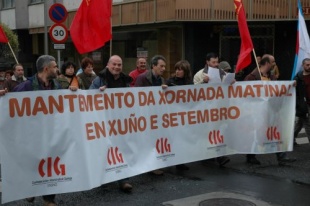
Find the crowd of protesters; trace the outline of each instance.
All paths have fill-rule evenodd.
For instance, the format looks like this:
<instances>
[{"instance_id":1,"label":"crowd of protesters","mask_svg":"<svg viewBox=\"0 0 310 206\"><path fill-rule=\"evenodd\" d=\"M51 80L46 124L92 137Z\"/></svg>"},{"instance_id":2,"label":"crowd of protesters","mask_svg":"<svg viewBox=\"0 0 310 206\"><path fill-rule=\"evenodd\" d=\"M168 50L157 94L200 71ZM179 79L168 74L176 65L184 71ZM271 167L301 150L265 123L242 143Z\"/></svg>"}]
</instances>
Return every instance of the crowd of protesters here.
<instances>
[{"instance_id":1,"label":"crowd of protesters","mask_svg":"<svg viewBox=\"0 0 310 206\"><path fill-rule=\"evenodd\" d=\"M219 56L215 53L211 52L206 55L205 66L201 69L193 76L189 61L181 60L175 64L173 72L170 77L164 80L164 73L166 69L166 60L164 56L160 55L156 55L150 59L150 70L146 58L137 58L136 67L128 75L123 72L123 62L121 57L117 55L111 56L106 66L97 75L94 71L94 64L92 59L88 57L83 58L81 62L81 71L77 72L77 67L74 62L69 61L65 61L59 71L55 58L48 55L43 55L39 57L36 63L37 72L33 77L25 78L24 73L23 64L15 64L10 71L0 71L0 96L4 95L8 92L14 92L44 90L69 89L72 91L92 89L97 89L101 91L111 88L160 86L164 89L170 86L177 86L209 83L210 79L208 72L211 68L218 70L221 81L228 73L233 72L230 64L226 61L219 61ZM295 77L296 93L296 120L294 137L296 138L302 127L304 127L309 138L310 132L309 108L310 102L310 59L305 59L302 63L303 71L299 72ZM255 80L269 81L273 81L277 80L280 74L273 55L266 54L261 57L257 57L257 67L242 80L246 81ZM119 180L120 189L125 192L131 192L133 186L129 183L129 179ZM280 165L286 162L291 162L297 160L288 158L285 153L277 153L277 157ZM246 157L246 163L251 164L261 164L255 155L249 153ZM50 206L55 205L55 195L45 195L43 197L45 204ZM227 157L223 156L215 159L219 166L223 166L231 160ZM180 170L189 170L188 166L182 164L175 167ZM150 173L157 175L163 175L163 170L155 170ZM34 197L31 197L26 200L33 203ZM230 83L234 84L235 80Z\"/></svg>"}]
</instances>

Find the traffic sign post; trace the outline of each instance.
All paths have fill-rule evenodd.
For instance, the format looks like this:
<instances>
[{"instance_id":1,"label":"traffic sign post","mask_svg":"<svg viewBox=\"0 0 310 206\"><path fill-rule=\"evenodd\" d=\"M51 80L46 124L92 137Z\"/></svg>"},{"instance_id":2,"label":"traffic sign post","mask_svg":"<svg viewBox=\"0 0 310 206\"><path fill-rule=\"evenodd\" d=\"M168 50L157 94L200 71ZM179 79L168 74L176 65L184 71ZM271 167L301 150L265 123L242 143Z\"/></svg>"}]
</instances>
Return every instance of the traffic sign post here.
<instances>
[{"instance_id":1,"label":"traffic sign post","mask_svg":"<svg viewBox=\"0 0 310 206\"><path fill-rule=\"evenodd\" d=\"M52 21L56 23L50 28L49 33L50 37L55 44L57 44L57 46L54 45L54 49L57 49L58 63L59 68L60 66L60 49L65 49L65 44L61 43L65 43L68 38L68 32L67 28L63 25L61 23L65 21L68 15L68 13L66 9L62 4L56 3L50 7L49 12L49 16Z\"/></svg>"},{"instance_id":2,"label":"traffic sign post","mask_svg":"<svg viewBox=\"0 0 310 206\"><path fill-rule=\"evenodd\" d=\"M67 28L63 25L61 24L57 24L57 23L53 25L52 26L49 31L50 38L51 38L54 43L64 43L68 38L68 32Z\"/></svg>"},{"instance_id":3,"label":"traffic sign post","mask_svg":"<svg viewBox=\"0 0 310 206\"><path fill-rule=\"evenodd\" d=\"M49 16L52 21L56 23L60 23L64 22L68 15L68 13L66 9L62 4L57 3L55 4L54 4L50 7L49 12Z\"/></svg>"},{"instance_id":4,"label":"traffic sign post","mask_svg":"<svg viewBox=\"0 0 310 206\"><path fill-rule=\"evenodd\" d=\"M54 49L58 50L62 50L65 49L65 44L54 44Z\"/></svg>"}]
</instances>

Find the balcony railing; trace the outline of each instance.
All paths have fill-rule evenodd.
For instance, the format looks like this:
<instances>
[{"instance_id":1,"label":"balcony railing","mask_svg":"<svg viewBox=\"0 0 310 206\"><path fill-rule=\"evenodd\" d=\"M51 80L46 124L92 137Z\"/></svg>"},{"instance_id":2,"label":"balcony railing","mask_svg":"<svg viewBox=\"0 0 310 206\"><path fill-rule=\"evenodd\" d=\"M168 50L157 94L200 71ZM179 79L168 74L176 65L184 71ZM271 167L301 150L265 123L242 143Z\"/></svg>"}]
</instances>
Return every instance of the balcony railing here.
<instances>
[{"instance_id":1,"label":"balcony railing","mask_svg":"<svg viewBox=\"0 0 310 206\"><path fill-rule=\"evenodd\" d=\"M171 21L236 21L234 2L233 0L191 0L193 1L185 0L141 0L139 1L135 1L113 4L112 17L113 26L132 25L140 24L157 23ZM298 0L243 0L243 4L245 9L248 21L268 21L266 20L278 21L297 20L297 4ZM310 0L303 0L302 3L303 8L310 8ZM305 13L305 20L310 18L309 14Z\"/></svg>"}]
</instances>

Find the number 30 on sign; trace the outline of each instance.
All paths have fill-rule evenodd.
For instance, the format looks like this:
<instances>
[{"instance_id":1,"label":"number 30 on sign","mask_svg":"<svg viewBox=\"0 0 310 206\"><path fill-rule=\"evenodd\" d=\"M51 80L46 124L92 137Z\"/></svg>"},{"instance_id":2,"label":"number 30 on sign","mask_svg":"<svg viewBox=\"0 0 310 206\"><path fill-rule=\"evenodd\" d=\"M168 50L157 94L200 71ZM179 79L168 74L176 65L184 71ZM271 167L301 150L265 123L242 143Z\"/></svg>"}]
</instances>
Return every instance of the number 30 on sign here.
<instances>
[{"instance_id":1,"label":"number 30 on sign","mask_svg":"<svg viewBox=\"0 0 310 206\"><path fill-rule=\"evenodd\" d=\"M49 30L49 35L51 39L54 43L63 43L67 40L68 36L68 32L67 28L63 25L61 24L57 24L57 23L53 25L52 25L50 29Z\"/></svg>"}]
</instances>

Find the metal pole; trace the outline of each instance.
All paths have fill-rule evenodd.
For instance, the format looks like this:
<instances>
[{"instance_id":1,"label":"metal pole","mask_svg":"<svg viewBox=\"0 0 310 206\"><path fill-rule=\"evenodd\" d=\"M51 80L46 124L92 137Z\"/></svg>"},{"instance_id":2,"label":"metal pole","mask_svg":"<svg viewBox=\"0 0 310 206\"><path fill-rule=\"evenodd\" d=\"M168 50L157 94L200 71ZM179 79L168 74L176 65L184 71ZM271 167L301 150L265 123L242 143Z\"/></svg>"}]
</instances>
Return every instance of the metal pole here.
<instances>
[{"instance_id":1,"label":"metal pole","mask_svg":"<svg viewBox=\"0 0 310 206\"><path fill-rule=\"evenodd\" d=\"M47 23L47 1L49 0L44 0L44 52L47 56L48 52L48 38Z\"/></svg>"},{"instance_id":2,"label":"metal pole","mask_svg":"<svg viewBox=\"0 0 310 206\"><path fill-rule=\"evenodd\" d=\"M57 52L58 66L58 68L61 68L60 61L61 55L60 54L60 50L58 48Z\"/></svg>"}]
</instances>

